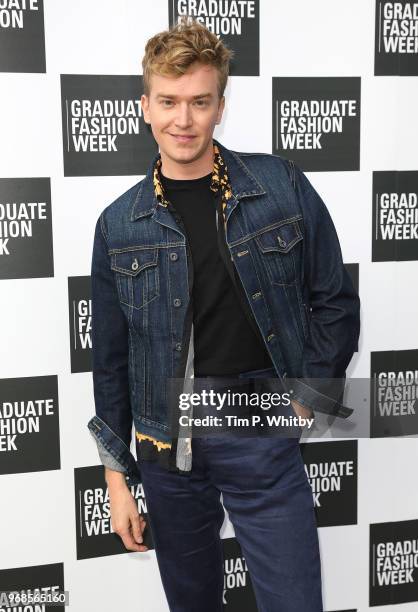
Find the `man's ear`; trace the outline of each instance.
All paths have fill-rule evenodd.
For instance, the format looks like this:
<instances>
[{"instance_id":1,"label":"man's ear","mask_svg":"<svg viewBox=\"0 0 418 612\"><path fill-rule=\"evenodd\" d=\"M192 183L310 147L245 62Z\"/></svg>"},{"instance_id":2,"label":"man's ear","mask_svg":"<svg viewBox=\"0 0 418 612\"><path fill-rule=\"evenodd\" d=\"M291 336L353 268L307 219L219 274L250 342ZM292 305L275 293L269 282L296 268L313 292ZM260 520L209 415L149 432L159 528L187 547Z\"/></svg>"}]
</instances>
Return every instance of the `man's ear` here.
<instances>
[{"instance_id":1,"label":"man's ear","mask_svg":"<svg viewBox=\"0 0 418 612\"><path fill-rule=\"evenodd\" d=\"M225 105L225 96L222 96L222 97L219 102L218 109L216 124L219 124L221 121L223 112Z\"/></svg>"},{"instance_id":2,"label":"man's ear","mask_svg":"<svg viewBox=\"0 0 418 612\"><path fill-rule=\"evenodd\" d=\"M141 105L143 118L145 123L150 124L149 111L149 97L144 94L142 95L141 96Z\"/></svg>"}]
</instances>

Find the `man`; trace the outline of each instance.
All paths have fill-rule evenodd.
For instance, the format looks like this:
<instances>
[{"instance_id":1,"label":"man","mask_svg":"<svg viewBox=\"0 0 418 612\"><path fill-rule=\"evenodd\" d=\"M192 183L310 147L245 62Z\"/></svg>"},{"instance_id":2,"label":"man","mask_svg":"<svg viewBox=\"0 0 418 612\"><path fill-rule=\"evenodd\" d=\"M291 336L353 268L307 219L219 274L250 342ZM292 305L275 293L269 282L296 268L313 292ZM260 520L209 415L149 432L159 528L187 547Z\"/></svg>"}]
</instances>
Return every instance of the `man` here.
<instances>
[{"instance_id":1,"label":"man","mask_svg":"<svg viewBox=\"0 0 418 612\"><path fill-rule=\"evenodd\" d=\"M173 435L169 403L168 379L182 379L185 390L222 387L222 377L234 376L245 386L249 379L276 379L286 390L286 379L292 377L293 396L287 416L309 417L315 409L345 417L351 412L341 404L341 386L332 383L343 379L359 337L359 299L344 267L336 232L326 207L300 168L276 155L232 152L212 137L215 126L221 122L231 51L201 24L185 22L148 40L143 61L144 91L141 102L145 122L149 124L159 148L145 178L107 207L97 221L92 258L93 372L96 413L88 425L97 442L109 490L112 525L129 551L147 551L143 541L145 522L127 485L142 482L160 573L170 609L177 612L216 612L222 610L223 575L220 530L224 517L221 495L247 563L260 612L320 612L322 608L320 557L312 494L301 457L298 437L232 436L225 431L213 436ZM135 427L137 462L130 451L132 423Z\"/></svg>"}]
</instances>

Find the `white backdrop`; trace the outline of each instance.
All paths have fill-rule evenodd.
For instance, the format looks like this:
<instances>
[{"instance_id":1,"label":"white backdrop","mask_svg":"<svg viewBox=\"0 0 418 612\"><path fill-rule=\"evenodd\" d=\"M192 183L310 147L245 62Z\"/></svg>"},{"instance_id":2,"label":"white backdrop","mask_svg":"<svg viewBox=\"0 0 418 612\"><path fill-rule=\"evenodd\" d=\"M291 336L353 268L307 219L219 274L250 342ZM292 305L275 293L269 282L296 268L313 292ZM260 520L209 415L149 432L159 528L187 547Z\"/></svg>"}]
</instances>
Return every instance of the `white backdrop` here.
<instances>
[{"instance_id":1,"label":"white backdrop","mask_svg":"<svg viewBox=\"0 0 418 612\"><path fill-rule=\"evenodd\" d=\"M61 469L1 475L0 565L2 569L62 562L72 611L109 610L160 612L167 610L154 552L102 556L78 561L76 557L74 494L74 468L98 464L97 452L86 425L94 410L91 372L71 374L68 322L68 277L89 275L94 224L102 209L143 176L63 177L60 74L123 75L139 74L145 40L168 25L167 0L45 0L46 74L0 73L0 168L2 177L51 177L54 277L1 280L1 378L58 375ZM360 171L306 172L330 210L340 238L344 261L359 264L362 328L359 350L350 364L348 376L369 378L371 351L418 349L418 261L371 262L372 212L372 172L378 170L418 170L418 77L374 76L375 2L262 0L260 10L260 77L231 77L226 92L227 103L223 121L213 135L225 145L234 150L271 152L271 98L272 76L361 76ZM322 561L325 610L369 610L369 524L418 518L417 439L370 439L358 439L358 525L326 527L319 530ZM416 611L417 602L385 607L389 610ZM230 523L224 522L223 538L234 534Z\"/></svg>"}]
</instances>

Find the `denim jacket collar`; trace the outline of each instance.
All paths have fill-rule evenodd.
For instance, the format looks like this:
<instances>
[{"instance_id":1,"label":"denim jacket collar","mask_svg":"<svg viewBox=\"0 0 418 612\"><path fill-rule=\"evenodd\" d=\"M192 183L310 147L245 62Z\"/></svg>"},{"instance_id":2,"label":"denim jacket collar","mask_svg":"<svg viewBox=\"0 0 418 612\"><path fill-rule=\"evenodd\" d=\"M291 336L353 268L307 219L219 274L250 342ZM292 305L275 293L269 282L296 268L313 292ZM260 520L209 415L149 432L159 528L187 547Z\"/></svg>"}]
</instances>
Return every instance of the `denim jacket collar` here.
<instances>
[{"instance_id":1,"label":"denim jacket collar","mask_svg":"<svg viewBox=\"0 0 418 612\"><path fill-rule=\"evenodd\" d=\"M239 157L232 151L223 146L219 141L213 138L213 141L218 147L228 169L228 176L230 181L232 193L232 198L239 199L249 196L263 195L267 192L264 188ZM142 217L153 213L158 203L154 190L153 178L154 168L160 155L158 152L152 160L147 170L146 176L140 183L138 191L132 207L131 217L131 221L135 221Z\"/></svg>"}]
</instances>

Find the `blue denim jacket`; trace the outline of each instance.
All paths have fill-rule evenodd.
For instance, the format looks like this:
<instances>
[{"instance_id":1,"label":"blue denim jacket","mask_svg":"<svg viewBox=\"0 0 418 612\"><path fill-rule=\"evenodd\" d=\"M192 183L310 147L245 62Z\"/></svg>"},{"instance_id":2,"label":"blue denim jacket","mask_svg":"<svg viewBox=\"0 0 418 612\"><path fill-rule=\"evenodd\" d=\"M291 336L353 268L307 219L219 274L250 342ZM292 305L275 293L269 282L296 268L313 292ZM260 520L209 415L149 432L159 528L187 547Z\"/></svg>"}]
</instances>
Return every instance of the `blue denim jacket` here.
<instances>
[{"instance_id":1,"label":"blue denim jacket","mask_svg":"<svg viewBox=\"0 0 418 612\"><path fill-rule=\"evenodd\" d=\"M229 150L214 139L227 166L233 195L228 201L226 216L226 242L252 311L277 374L283 380L292 379L293 399L313 409L346 418L352 411L341 403L342 394L328 393L314 383L319 379L344 381L347 367L358 346L360 327L360 299L343 264L339 241L330 215L323 201L299 167L280 156L262 153L246 153ZM87 424L95 439L103 464L126 474L128 485L140 483L140 471L130 448L132 429L164 444L172 442L167 403L167 378L193 379L193 324L186 326L190 294L190 270L188 245L184 229L179 219L157 201L153 185L153 171L158 155L151 162L145 177L104 209L98 218L95 230L91 271L92 307L92 356L94 393L96 413Z\"/></svg>"}]
</instances>

